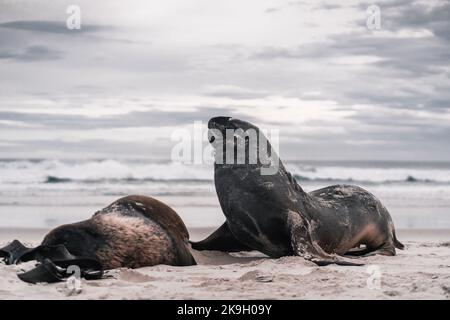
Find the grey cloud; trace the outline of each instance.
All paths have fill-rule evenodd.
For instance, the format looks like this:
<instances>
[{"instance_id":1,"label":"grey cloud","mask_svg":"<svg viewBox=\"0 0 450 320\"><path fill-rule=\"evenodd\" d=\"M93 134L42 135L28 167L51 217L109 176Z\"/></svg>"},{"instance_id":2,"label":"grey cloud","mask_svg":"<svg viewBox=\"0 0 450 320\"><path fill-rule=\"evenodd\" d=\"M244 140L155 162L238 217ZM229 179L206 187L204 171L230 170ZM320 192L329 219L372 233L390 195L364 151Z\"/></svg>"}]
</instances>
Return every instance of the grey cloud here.
<instances>
[{"instance_id":1,"label":"grey cloud","mask_svg":"<svg viewBox=\"0 0 450 320\"><path fill-rule=\"evenodd\" d=\"M22 50L16 51L4 49L0 51L0 59L9 60L13 60L27 62L41 61L52 60L57 60L63 58L64 54L61 51L48 48L48 47L40 45L30 46Z\"/></svg>"},{"instance_id":2,"label":"grey cloud","mask_svg":"<svg viewBox=\"0 0 450 320\"><path fill-rule=\"evenodd\" d=\"M269 8L264 11L266 13L271 13L279 11L281 8Z\"/></svg>"},{"instance_id":3,"label":"grey cloud","mask_svg":"<svg viewBox=\"0 0 450 320\"><path fill-rule=\"evenodd\" d=\"M367 55L379 57L383 60L373 63L383 68L387 72L394 70L400 73L399 76L421 76L444 72L438 68L445 67L450 58L450 53L448 46L432 38L402 38L376 37L372 38L358 34L348 35L336 36L333 44L323 51L327 54L335 56L346 55Z\"/></svg>"},{"instance_id":4,"label":"grey cloud","mask_svg":"<svg viewBox=\"0 0 450 320\"><path fill-rule=\"evenodd\" d=\"M411 108L415 109L426 108L446 110L450 109L450 89L448 65L450 58L449 42L444 37L450 34L449 3L427 10L420 6L408 6L403 1L389 2L390 6L384 7L384 3L380 4L382 12L382 27L390 31L398 31L410 27L432 30L436 36L423 37L397 37L385 36L374 31L367 30L364 19L356 22L356 28L354 32L329 36L328 40L295 47L265 47L248 56L249 60L258 60L287 65L295 63L300 69L302 65L313 64L322 64L327 66L331 72L351 72L351 76L346 77L354 84L346 86L342 84L332 83L331 92L327 92L327 98L336 100L342 104L367 103L378 104L390 107ZM381 59L361 66L353 71L344 66L335 65L333 58L369 56ZM446 31L444 36L437 34L439 27ZM439 79L437 83L433 83L428 79ZM324 86L330 85L326 83L329 79L324 78Z\"/></svg>"},{"instance_id":5,"label":"grey cloud","mask_svg":"<svg viewBox=\"0 0 450 320\"><path fill-rule=\"evenodd\" d=\"M259 51L253 54L252 54L250 58L255 59L269 60L276 59L297 59L302 57L303 56L298 49L285 48L275 47L266 47Z\"/></svg>"},{"instance_id":6,"label":"grey cloud","mask_svg":"<svg viewBox=\"0 0 450 320\"><path fill-rule=\"evenodd\" d=\"M400 15L394 15L391 20L392 27L416 27L430 29L434 34L434 35L450 42L450 1L441 5L434 7L430 10L428 10L422 5L417 4L408 6L406 7L404 12Z\"/></svg>"},{"instance_id":7,"label":"grey cloud","mask_svg":"<svg viewBox=\"0 0 450 320\"><path fill-rule=\"evenodd\" d=\"M51 21L21 20L13 21L0 23L0 31L1 37L4 43L10 42L14 44L21 39L28 39L29 36L19 33L21 31L27 31L32 35L35 33L45 34L48 36L80 36L82 35L88 39L95 41L109 42L114 43L136 45L151 45L152 41L142 40L132 40L132 39L115 36L103 35L107 32L118 29L119 28L108 25L82 24L80 29L68 29L64 21Z\"/></svg>"},{"instance_id":8,"label":"grey cloud","mask_svg":"<svg viewBox=\"0 0 450 320\"><path fill-rule=\"evenodd\" d=\"M27 124L39 125L45 129L60 132L67 130L82 130L124 128L176 126L192 124L196 121L202 121L205 125L212 116L230 116L242 118L256 123L255 118L247 116L242 117L237 110L229 108L198 107L194 112L166 112L158 110L150 110L146 112L131 112L127 114L97 118L90 118L81 116L50 114L44 114L9 112L0 112L0 119L17 121ZM115 158L126 157L124 158L143 157L168 159L173 145L170 136L151 139L147 142L141 140L137 142L127 141L117 141L113 135L107 139L92 138L79 141L66 141L50 138L45 140L41 138L25 141L21 141L11 146L1 145L0 150L0 156L30 157L30 150L33 150L32 157L41 157L54 156L55 152L59 152L64 157L79 157L81 153L83 157L106 158L113 156ZM36 128L20 126L16 128L12 124L7 130L15 130L19 136L21 132L32 132ZM0 145L3 140L0 136Z\"/></svg>"},{"instance_id":9,"label":"grey cloud","mask_svg":"<svg viewBox=\"0 0 450 320\"><path fill-rule=\"evenodd\" d=\"M442 91L437 91L432 94L423 94L417 91L411 90L408 91L395 88L396 90L387 91L371 90L363 91L350 89L346 92L351 99L358 102L360 104L374 104L387 106L392 108L415 109L428 109L441 110L445 111L450 109L450 94L448 90Z\"/></svg>"},{"instance_id":10,"label":"grey cloud","mask_svg":"<svg viewBox=\"0 0 450 320\"><path fill-rule=\"evenodd\" d=\"M392 31L400 30L404 28L421 29L426 29L432 31L434 35L449 42L450 40L450 2L441 2L430 8L426 5L417 1L403 0L398 0L380 1L375 4L381 8L382 28ZM365 10L371 3L367 2L359 5L360 8Z\"/></svg>"},{"instance_id":11,"label":"grey cloud","mask_svg":"<svg viewBox=\"0 0 450 320\"><path fill-rule=\"evenodd\" d=\"M440 130L443 128L450 130L450 125L444 124L445 125L440 124L434 119L429 119L423 118L413 115L404 113L399 116L394 117L389 113L385 114L382 112L375 112L372 110L368 111L360 110L357 114L349 117L349 118L357 120L361 123L365 125L371 125L382 126L388 128L392 128L396 131L399 127L415 129L413 130L418 131L419 135L422 135L425 131L436 130ZM427 130L423 130L424 128L428 128Z\"/></svg>"},{"instance_id":12,"label":"grey cloud","mask_svg":"<svg viewBox=\"0 0 450 320\"><path fill-rule=\"evenodd\" d=\"M381 62L375 62L381 65L387 64L400 70L410 71L435 72L431 67L440 66L445 66L450 57L450 52L447 46L428 38L402 38L380 37L372 37L359 33L350 33L352 34L339 35L330 37L330 41L318 42L306 45L302 45L295 48L267 47L260 50L251 55L249 59L260 59L264 60L283 59L318 59L347 56L369 55L378 57L385 60Z\"/></svg>"},{"instance_id":13,"label":"grey cloud","mask_svg":"<svg viewBox=\"0 0 450 320\"><path fill-rule=\"evenodd\" d=\"M411 4L414 0L380 0L375 3L373 1L365 2L360 3L356 5L356 7L362 10L366 10L370 5L374 5L374 4L380 7L381 8L394 8L403 7Z\"/></svg>"},{"instance_id":14,"label":"grey cloud","mask_svg":"<svg viewBox=\"0 0 450 320\"><path fill-rule=\"evenodd\" d=\"M55 151L59 151L60 157L71 158L79 158L81 154L83 158L109 158L112 156L115 158L133 158L137 157L167 159L170 157L170 148L173 144L168 136L168 139L161 138L154 140L134 142L130 141L125 142L94 139L77 142L56 140L44 140L22 141L14 146L2 146L0 149L0 157L32 158L37 159L50 157L54 157ZM30 150L34 151L30 155Z\"/></svg>"},{"instance_id":15,"label":"grey cloud","mask_svg":"<svg viewBox=\"0 0 450 320\"><path fill-rule=\"evenodd\" d=\"M403 0L376 3L381 7L382 21L382 30L399 31L404 28L425 29L431 30L438 38L395 38L377 35L373 30L373 37L366 27L366 21L362 19L355 21L357 28L354 33L331 36L328 41L290 48L267 47L253 54L250 58L267 60L276 59L286 59L319 58L348 55L374 55L388 60L379 63L399 70L420 72L421 74L434 72L433 67L446 65L450 59L450 53L448 44L438 39L450 40L450 2L434 6L428 11L424 5L413 3L407 3ZM358 6L365 9L370 3L366 3Z\"/></svg>"},{"instance_id":16,"label":"grey cloud","mask_svg":"<svg viewBox=\"0 0 450 320\"><path fill-rule=\"evenodd\" d=\"M299 7L303 6L310 5L310 3L301 1L290 1L285 4L280 6L267 8L264 12L268 14L275 13L283 10L286 9L294 7ZM323 2L321 3L315 4L313 8L319 10L333 10L342 8L343 7L339 4Z\"/></svg>"},{"instance_id":17,"label":"grey cloud","mask_svg":"<svg viewBox=\"0 0 450 320\"><path fill-rule=\"evenodd\" d=\"M99 118L91 118L82 116L51 114L43 114L15 112L0 112L0 120L18 121L35 125L41 125L49 128L58 129L84 129L107 128L151 127L159 127L193 123L197 121L207 122L211 117L224 115L239 117L239 112L235 109L225 108L198 107L196 111L190 112L189 111L167 112L159 110L154 110L134 112L116 116L107 116ZM254 120L247 116L246 119ZM28 128L20 128L26 130Z\"/></svg>"},{"instance_id":18,"label":"grey cloud","mask_svg":"<svg viewBox=\"0 0 450 320\"><path fill-rule=\"evenodd\" d=\"M342 6L338 4L330 3L321 3L316 6L317 9L332 10L338 9L342 8Z\"/></svg>"},{"instance_id":19,"label":"grey cloud","mask_svg":"<svg viewBox=\"0 0 450 320\"><path fill-rule=\"evenodd\" d=\"M36 32L52 33L61 34L73 34L80 33L97 32L107 27L104 26L94 25L90 25L82 24L81 29L76 29L72 30L67 28L65 21L49 21L27 20L17 20L8 22L0 23L0 27L12 29L29 31Z\"/></svg>"},{"instance_id":20,"label":"grey cloud","mask_svg":"<svg viewBox=\"0 0 450 320\"><path fill-rule=\"evenodd\" d=\"M218 97L222 97L234 99L252 99L265 97L269 94L266 92L251 90L233 86L219 86L214 88L213 88L206 91L203 93L207 96Z\"/></svg>"},{"instance_id":21,"label":"grey cloud","mask_svg":"<svg viewBox=\"0 0 450 320\"><path fill-rule=\"evenodd\" d=\"M265 12L269 14L281 11L282 10L292 7L298 6L302 6L306 4L305 2L301 1L288 1L288 2L282 5L275 7L271 7L266 9Z\"/></svg>"},{"instance_id":22,"label":"grey cloud","mask_svg":"<svg viewBox=\"0 0 450 320\"><path fill-rule=\"evenodd\" d=\"M300 155L315 159L325 159L329 157L336 159L336 154L346 160L350 158L371 160L380 159L437 159L447 159L450 155L450 148L446 142L450 133L449 127L435 125L434 123L426 122L420 126L403 127L406 130L398 130L395 121L391 123L387 122L383 125L383 121L380 116L380 122L364 117L359 117L360 125L347 127L345 134L338 135L328 134L312 136L303 135L285 136L280 136L280 150L283 159L298 159L299 151L304 150ZM433 157L438 154L438 158ZM373 130L366 129L373 128Z\"/></svg>"}]
</instances>

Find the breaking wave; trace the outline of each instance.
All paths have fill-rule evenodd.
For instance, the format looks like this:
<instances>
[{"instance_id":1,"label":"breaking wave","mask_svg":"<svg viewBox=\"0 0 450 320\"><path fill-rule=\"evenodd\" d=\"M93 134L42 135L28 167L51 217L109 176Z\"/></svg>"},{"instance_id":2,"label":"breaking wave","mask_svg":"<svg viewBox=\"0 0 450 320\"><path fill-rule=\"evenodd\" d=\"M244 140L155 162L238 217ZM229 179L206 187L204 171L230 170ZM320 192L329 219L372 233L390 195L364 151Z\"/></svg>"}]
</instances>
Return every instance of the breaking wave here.
<instances>
[{"instance_id":1,"label":"breaking wave","mask_svg":"<svg viewBox=\"0 0 450 320\"><path fill-rule=\"evenodd\" d=\"M213 180L213 165L190 165L167 162L152 162L140 160L121 160L107 159L105 160L87 160L83 161L67 160L0 160L0 184L53 184L76 183L88 184L103 183L116 183L125 182L129 184L134 184L154 182L208 182ZM450 166L427 167L410 165L403 167L397 165L393 166L386 164L382 166L361 166L349 164L333 165L328 164L302 165L297 162L293 163L286 162L285 167L292 172L299 181L327 182L402 183L433 183L450 184Z\"/></svg>"}]
</instances>

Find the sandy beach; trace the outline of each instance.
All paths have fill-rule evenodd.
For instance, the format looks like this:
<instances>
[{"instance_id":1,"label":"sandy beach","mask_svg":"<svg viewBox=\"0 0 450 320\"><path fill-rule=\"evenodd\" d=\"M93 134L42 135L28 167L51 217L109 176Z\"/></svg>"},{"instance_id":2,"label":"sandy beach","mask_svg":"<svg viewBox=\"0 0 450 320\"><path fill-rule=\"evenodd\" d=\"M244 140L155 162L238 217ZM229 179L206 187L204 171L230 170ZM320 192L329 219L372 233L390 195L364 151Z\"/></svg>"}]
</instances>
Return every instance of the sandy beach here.
<instances>
[{"instance_id":1,"label":"sandy beach","mask_svg":"<svg viewBox=\"0 0 450 320\"><path fill-rule=\"evenodd\" d=\"M450 205L450 188L448 184L425 182L416 183L404 182L371 182L363 186L378 196L391 212L398 234L398 238L407 246L405 251L397 250L398 255L394 257L376 256L360 259L366 264L361 267L347 267L334 265L319 267L299 257L284 257L280 259L270 259L258 252L230 254L219 252L193 252L198 265L187 267L175 267L162 265L131 270L121 269L108 271L105 279L94 281L82 280L80 290L74 290L65 283L31 285L18 280L17 273L32 268L33 262L12 267L0 263L0 299L450 299L450 223L448 212ZM0 246L16 238L32 246L37 245L49 230L59 225L88 219L97 210L128 194L152 195L172 207L180 216L188 228L192 241L203 239L225 220L215 192L213 181L168 181L160 182L134 181L106 182L100 180L96 182L77 181L61 183L11 184L4 186L0 203ZM302 186L308 191L322 187L327 181L302 181ZM410 169L388 169L383 171L388 181L394 170L402 170L398 174L403 177ZM432 170L426 169L421 175L438 175ZM343 167L333 171L336 175L347 168ZM365 174L373 175L371 166ZM33 168L41 164L26 164ZM326 166L323 175L327 175L329 170ZM351 167L352 172L361 169Z\"/></svg>"},{"instance_id":2,"label":"sandy beach","mask_svg":"<svg viewBox=\"0 0 450 320\"><path fill-rule=\"evenodd\" d=\"M424 230L405 229L398 231L399 237L406 245L406 250L399 251L396 257L374 256L360 259L367 265L360 267L348 267L332 265L324 267L320 267L299 257L285 257L278 259L270 259L257 252L229 254L214 251L200 252L193 251L198 265L187 267L175 267L162 265L137 269L120 269L108 271L105 279L93 281L81 280L81 291L70 290L66 283L32 285L23 282L17 278L16 273L33 267L33 262L15 266L0 265L0 299L450 299L450 229ZM2 246L12 239L17 238L34 245L38 243L47 230L43 229L1 229L0 234L0 242ZM197 228L190 230L192 240L200 239L212 230L208 228Z\"/></svg>"}]
</instances>

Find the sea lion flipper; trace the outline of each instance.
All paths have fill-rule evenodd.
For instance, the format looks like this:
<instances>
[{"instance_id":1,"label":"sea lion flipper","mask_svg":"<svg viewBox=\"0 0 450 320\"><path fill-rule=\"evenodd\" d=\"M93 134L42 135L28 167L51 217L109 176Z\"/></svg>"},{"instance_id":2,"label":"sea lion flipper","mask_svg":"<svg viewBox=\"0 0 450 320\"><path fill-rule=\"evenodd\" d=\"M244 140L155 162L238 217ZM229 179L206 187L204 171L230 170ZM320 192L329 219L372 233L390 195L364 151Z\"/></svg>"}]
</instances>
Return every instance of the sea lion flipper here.
<instances>
[{"instance_id":1,"label":"sea lion flipper","mask_svg":"<svg viewBox=\"0 0 450 320\"><path fill-rule=\"evenodd\" d=\"M365 263L351 261L347 259L334 254L329 254L320 249L317 248L318 245L312 242L294 242L293 245L295 249L294 252L305 259L313 262L319 266L325 266L331 264L346 266L361 266ZM302 241L305 239L299 239L296 241Z\"/></svg>"},{"instance_id":2,"label":"sea lion flipper","mask_svg":"<svg viewBox=\"0 0 450 320\"><path fill-rule=\"evenodd\" d=\"M23 254L17 262L26 262L34 260L41 262L48 258L50 261L61 260L67 260L75 258L67 249L64 245L61 244L57 245L41 245L35 248L31 249Z\"/></svg>"},{"instance_id":3,"label":"sea lion flipper","mask_svg":"<svg viewBox=\"0 0 450 320\"><path fill-rule=\"evenodd\" d=\"M319 266L325 266L331 264L333 264L345 266L362 266L365 264L363 263L350 261L344 258L334 255L332 255L331 258L325 258L327 259L319 258L314 258L309 261L311 261L315 263Z\"/></svg>"},{"instance_id":4,"label":"sea lion flipper","mask_svg":"<svg viewBox=\"0 0 450 320\"><path fill-rule=\"evenodd\" d=\"M0 257L5 259L4 260L7 265L16 264L19 262L22 256L32 250L33 250L33 248L29 248L25 246L18 240L14 240L6 246L2 248L0 248Z\"/></svg>"},{"instance_id":5,"label":"sea lion flipper","mask_svg":"<svg viewBox=\"0 0 450 320\"><path fill-rule=\"evenodd\" d=\"M52 283L62 281L64 277L63 276L61 270L54 264L50 260L46 260L34 268L26 272L18 274L18 278L25 282L34 284L39 283Z\"/></svg>"},{"instance_id":6,"label":"sea lion flipper","mask_svg":"<svg viewBox=\"0 0 450 320\"><path fill-rule=\"evenodd\" d=\"M366 247L362 248L352 248L343 255L349 258L353 258L363 256L369 252L371 251L367 248Z\"/></svg>"},{"instance_id":7,"label":"sea lion flipper","mask_svg":"<svg viewBox=\"0 0 450 320\"><path fill-rule=\"evenodd\" d=\"M228 225L226 222L204 240L198 242L194 242L190 241L192 248L199 251L206 250L214 250L228 252L251 251L252 249L245 245L235 238L229 229Z\"/></svg>"},{"instance_id":8,"label":"sea lion flipper","mask_svg":"<svg viewBox=\"0 0 450 320\"><path fill-rule=\"evenodd\" d=\"M177 235L173 235L174 245L173 249L176 251L176 261L173 265L182 266L186 266L197 265L197 263L190 250L189 249L188 241L182 238Z\"/></svg>"},{"instance_id":9,"label":"sea lion flipper","mask_svg":"<svg viewBox=\"0 0 450 320\"><path fill-rule=\"evenodd\" d=\"M53 283L62 281L72 275L78 276L90 280L103 278L103 269L101 265L97 260L88 258L74 258L72 259L50 261L50 259L45 259L34 268L26 272L18 274L18 277L23 281L34 284L39 283ZM75 274L77 269L80 274Z\"/></svg>"},{"instance_id":10,"label":"sea lion flipper","mask_svg":"<svg viewBox=\"0 0 450 320\"><path fill-rule=\"evenodd\" d=\"M360 266L364 264L362 263L350 261L342 257L325 252L315 240L312 235L310 223L298 213L290 211L288 214L288 218L291 235L291 241L293 253L315 263L320 266L323 266L331 264L350 266Z\"/></svg>"}]
</instances>

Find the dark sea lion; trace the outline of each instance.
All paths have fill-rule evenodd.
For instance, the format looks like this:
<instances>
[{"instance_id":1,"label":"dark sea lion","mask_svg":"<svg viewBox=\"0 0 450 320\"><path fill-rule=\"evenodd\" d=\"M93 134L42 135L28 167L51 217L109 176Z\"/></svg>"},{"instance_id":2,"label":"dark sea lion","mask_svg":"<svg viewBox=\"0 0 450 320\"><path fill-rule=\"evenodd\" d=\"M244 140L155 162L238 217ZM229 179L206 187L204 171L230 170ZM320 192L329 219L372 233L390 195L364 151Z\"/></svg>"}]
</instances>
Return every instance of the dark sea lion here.
<instances>
[{"instance_id":1,"label":"dark sea lion","mask_svg":"<svg viewBox=\"0 0 450 320\"><path fill-rule=\"evenodd\" d=\"M183 222L176 212L163 203L153 198L141 196L127 196L116 201L107 207L95 213L90 219L76 223L64 225L54 229L45 236L40 246L36 248L26 248L16 240L7 247L0 249L0 256L4 257L6 262L11 264L32 260L48 263L37 272L32 270L31 281L35 277L48 277L48 268L55 269L49 262L57 262L56 266L60 267L73 260L75 266L79 261L83 266L92 269L96 262L103 269L112 269L121 267L136 268L161 264L177 266L196 265L195 261L189 250L189 234Z\"/></svg>"},{"instance_id":2,"label":"dark sea lion","mask_svg":"<svg viewBox=\"0 0 450 320\"><path fill-rule=\"evenodd\" d=\"M393 222L387 210L375 196L360 187L347 185L335 185L307 193L300 187L295 179L285 168L265 136L261 134L257 145L258 152L263 148L270 156L272 163L266 165L258 155L257 163L249 163L249 141L247 133L250 128L260 133L257 127L247 122L227 117L215 117L208 122L210 141L216 152L215 173L215 186L221 207L226 217L226 222L207 239L192 244L193 248L199 250L220 250L225 251L258 250L273 258L289 255L299 255L320 265L334 263L344 265L361 265L353 259L344 259L341 255L363 255L372 254L395 255L395 248L403 249L403 245L396 239ZM243 165L236 162L236 151L234 157L235 163L226 164L226 146L230 144L237 150L238 140L245 144L246 161ZM222 139L227 129L238 130L233 139ZM261 169L271 167L274 174L262 175ZM365 244L365 248L358 247Z\"/></svg>"}]
</instances>

